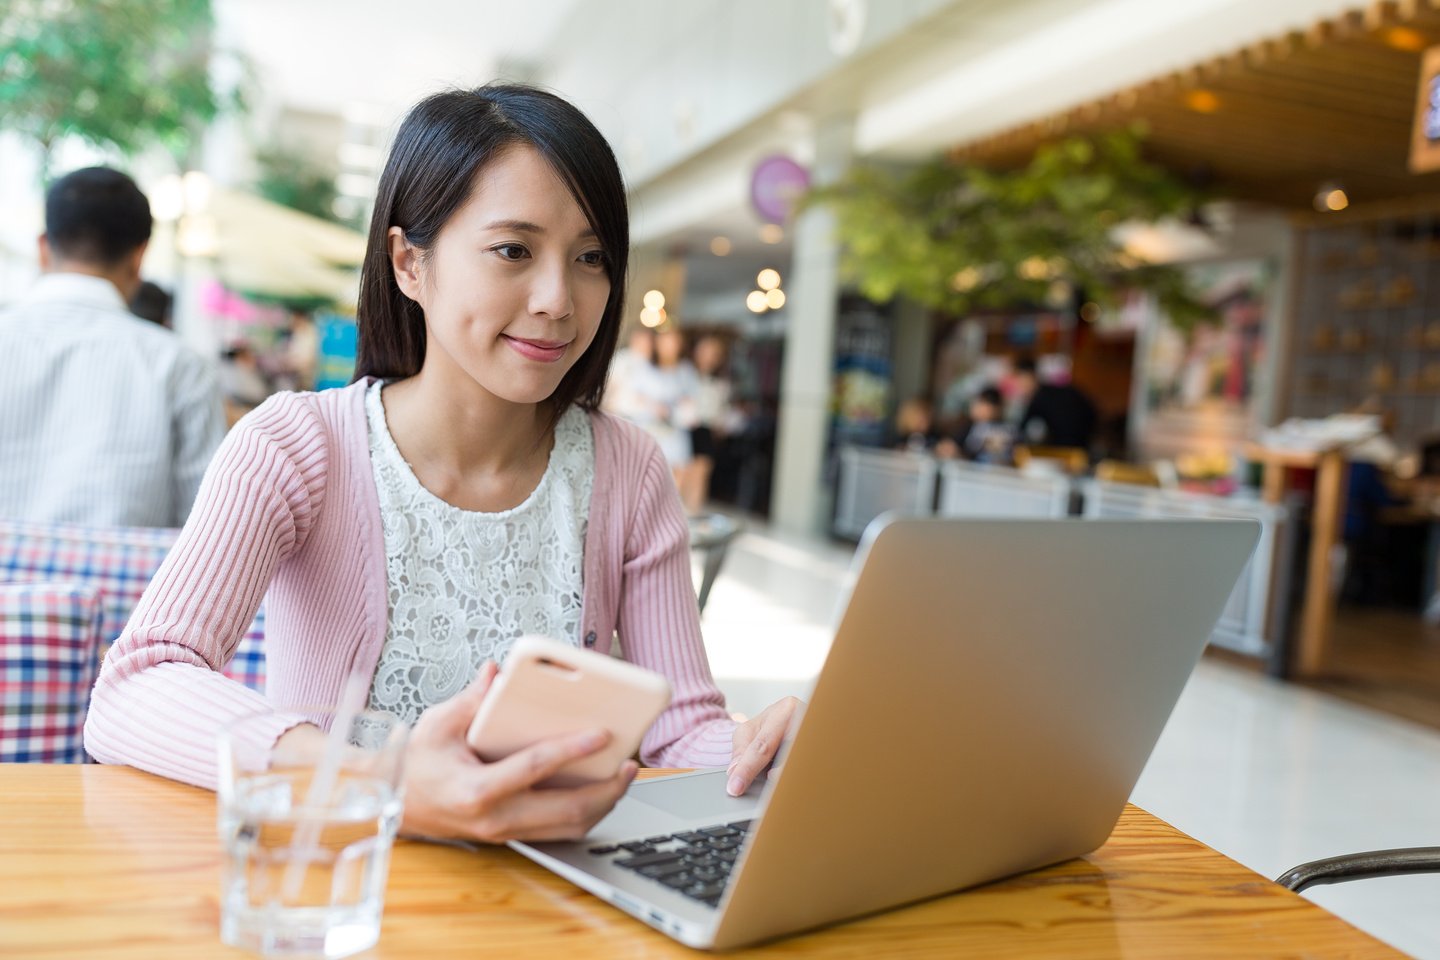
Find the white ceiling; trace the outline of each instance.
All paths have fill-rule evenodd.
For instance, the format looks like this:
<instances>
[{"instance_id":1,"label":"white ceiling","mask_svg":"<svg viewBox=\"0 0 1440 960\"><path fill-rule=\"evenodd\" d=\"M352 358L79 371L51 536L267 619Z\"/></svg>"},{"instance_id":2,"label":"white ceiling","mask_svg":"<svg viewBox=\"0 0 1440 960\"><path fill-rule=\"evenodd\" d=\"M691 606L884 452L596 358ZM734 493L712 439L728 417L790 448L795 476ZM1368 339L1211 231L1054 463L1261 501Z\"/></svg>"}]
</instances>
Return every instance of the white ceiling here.
<instances>
[{"instance_id":1,"label":"white ceiling","mask_svg":"<svg viewBox=\"0 0 1440 960\"><path fill-rule=\"evenodd\" d=\"M527 0L505 3L492 0L318 0L214 0L219 45L241 51L251 62L263 101L297 109L338 114L351 107L374 108L381 112L397 112L430 92L452 84L478 84L494 77L503 60L529 60L537 55L573 7L575 0Z\"/></svg>"}]
</instances>

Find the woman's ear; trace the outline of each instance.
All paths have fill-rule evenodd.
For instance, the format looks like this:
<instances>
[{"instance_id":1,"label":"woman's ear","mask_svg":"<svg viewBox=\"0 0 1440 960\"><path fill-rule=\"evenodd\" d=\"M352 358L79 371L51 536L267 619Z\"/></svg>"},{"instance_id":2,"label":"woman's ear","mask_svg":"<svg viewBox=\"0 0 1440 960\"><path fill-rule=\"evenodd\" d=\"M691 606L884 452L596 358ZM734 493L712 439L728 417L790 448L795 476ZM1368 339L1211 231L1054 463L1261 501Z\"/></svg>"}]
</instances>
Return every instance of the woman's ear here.
<instances>
[{"instance_id":1,"label":"woman's ear","mask_svg":"<svg viewBox=\"0 0 1440 960\"><path fill-rule=\"evenodd\" d=\"M408 242L402 229L397 226L391 226L387 232L388 251L394 276L399 289L409 298L419 304L421 291L420 278L420 259L418 251Z\"/></svg>"}]
</instances>

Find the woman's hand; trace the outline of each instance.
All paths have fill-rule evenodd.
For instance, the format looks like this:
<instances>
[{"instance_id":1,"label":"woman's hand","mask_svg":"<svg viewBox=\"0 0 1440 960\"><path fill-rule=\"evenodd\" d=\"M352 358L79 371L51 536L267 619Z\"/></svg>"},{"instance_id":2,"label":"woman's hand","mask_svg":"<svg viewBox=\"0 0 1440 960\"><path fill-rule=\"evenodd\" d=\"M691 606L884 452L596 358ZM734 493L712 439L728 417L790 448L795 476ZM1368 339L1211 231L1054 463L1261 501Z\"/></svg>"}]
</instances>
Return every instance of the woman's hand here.
<instances>
[{"instance_id":1,"label":"woman's hand","mask_svg":"<svg viewBox=\"0 0 1440 960\"><path fill-rule=\"evenodd\" d=\"M770 764L783 741L795 716L804 703L794 697L786 697L769 706L754 718L736 727L733 739L732 761L728 768L727 793L732 796L739 796L745 792L756 777Z\"/></svg>"},{"instance_id":2,"label":"woman's hand","mask_svg":"<svg viewBox=\"0 0 1440 960\"><path fill-rule=\"evenodd\" d=\"M487 663L469 686L454 697L423 712L412 730L405 757L405 797L402 831L410 835L500 843L514 839L537 840L579 839L611 810L635 776L637 765L629 759L609 779L573 788L534 788L572 761L598 751L610 740L603 730L542 741L494 763L485 763L467 745L465 735L497 671L494 663Z\"/></svg>"}]
</instances>

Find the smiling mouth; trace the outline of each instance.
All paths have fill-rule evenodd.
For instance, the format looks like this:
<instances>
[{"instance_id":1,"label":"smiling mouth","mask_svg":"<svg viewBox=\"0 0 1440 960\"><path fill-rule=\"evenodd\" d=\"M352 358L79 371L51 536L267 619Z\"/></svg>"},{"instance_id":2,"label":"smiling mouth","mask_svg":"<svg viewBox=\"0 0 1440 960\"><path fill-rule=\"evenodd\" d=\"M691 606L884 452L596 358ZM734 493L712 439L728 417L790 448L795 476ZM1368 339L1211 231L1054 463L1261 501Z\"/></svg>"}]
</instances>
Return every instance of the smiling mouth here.
<instances>
[{"instance_id":1,"label":"smiling mouth","mask_svg":"<svg viewBox=\"0 0 1440 960\"><path fill-rule=\"evenodd\" d=\"M566 353L571 341L532 340L514 337L502 334L503 339L517 352L528 359L548 363L557 361L563 357Z\"/></svg>"}]
</instances>

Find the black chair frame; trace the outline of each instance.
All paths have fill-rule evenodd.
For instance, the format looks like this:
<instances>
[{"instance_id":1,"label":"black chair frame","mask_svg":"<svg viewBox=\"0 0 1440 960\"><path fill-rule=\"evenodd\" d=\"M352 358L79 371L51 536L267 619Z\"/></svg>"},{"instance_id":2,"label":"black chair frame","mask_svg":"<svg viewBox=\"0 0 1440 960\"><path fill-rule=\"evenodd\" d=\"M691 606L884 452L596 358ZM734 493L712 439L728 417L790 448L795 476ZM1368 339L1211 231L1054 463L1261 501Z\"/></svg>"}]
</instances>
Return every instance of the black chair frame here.
<instances>
[{"instance_id":1,"label":"black chair frame","mask_svg":"<svg viewBox=\"0 0 1440 960\"><path fill-rule=\"evenodd\" d=\"M1371 851L1311 861L1294 867L1279 877L1276 882L1296 892L1314 886L1387 876L1398 876L1440 872L1440 847L1416 847Z\"/></svg>"}]
</instances>

